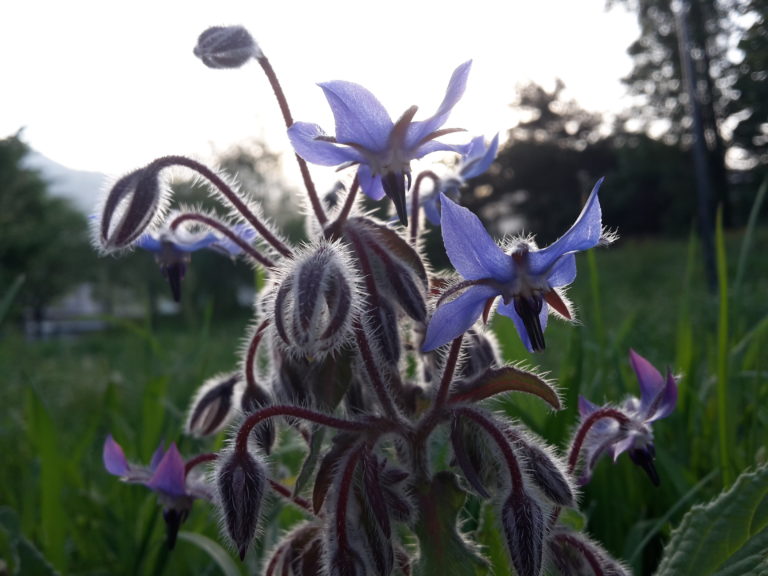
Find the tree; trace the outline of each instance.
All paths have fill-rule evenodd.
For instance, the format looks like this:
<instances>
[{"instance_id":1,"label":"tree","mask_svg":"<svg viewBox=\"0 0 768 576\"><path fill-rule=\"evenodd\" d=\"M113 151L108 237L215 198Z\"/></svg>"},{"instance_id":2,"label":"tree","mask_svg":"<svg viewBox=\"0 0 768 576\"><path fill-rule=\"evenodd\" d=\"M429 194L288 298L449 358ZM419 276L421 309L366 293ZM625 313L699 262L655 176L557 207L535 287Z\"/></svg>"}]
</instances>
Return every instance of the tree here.
<instances>
[{"instance_id":1,"label":"tree","mask_svg":"<svg viewBox=\"0 0 768 576\"><path fill-rule=\"evenodd\" d=\"M38 172L24 167L22 162L29 149L18 133L0 141L0 231L0 286L9 287L18 277L24 277L24 283L20 293L19 301L29 307L37 320L43 320L46 306L68 289L88 277L92 252L88 238L87 219L64 199L51 197L48 193L48 184Z\"/></svg>"}]
</instances>

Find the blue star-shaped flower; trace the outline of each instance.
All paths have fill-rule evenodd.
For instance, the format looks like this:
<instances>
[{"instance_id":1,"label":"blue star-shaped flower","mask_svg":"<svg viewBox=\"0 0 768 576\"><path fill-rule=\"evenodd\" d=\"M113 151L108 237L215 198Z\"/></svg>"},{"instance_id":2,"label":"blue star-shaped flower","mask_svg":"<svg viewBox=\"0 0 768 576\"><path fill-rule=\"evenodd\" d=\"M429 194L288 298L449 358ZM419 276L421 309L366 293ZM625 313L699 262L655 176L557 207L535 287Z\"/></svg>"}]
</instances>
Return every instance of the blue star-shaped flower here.
<instances>
[{"instance_id":1,"label":"blue star-shaped flower","mask_svg":"<svg viewBox=\"0 0 768 576\"><path fill-rule=\"evenodd\" d=\"M210 500L214 497L205 482L189 479L185 469L185 462L173 442L166 452L161 444L154 453L149 467L133 465L128 462L121 446L109 435L105 441L103 449L103 462L106 469L110 474L118 476L125 482L142 484L157 493L163 512L167 527L169 549L173 548L180 525L187 518L193 502L197 497Z\"/></svg>"},{"instance_id":2,"label":"blue star-shaped flower","mask_svg":"<svg viewBox=\"0 0 768 576\"><path fill-rule=\"evenodd\" d=\"M466 181L482 174L488 169L495 159L498 148L498 133L486 147L484 136L477 136L471 141L462 155L454 173L441 179L439 186L435 186L433 190L427 194L423 195L420 201L427 219L432 225L440 226L440 194L443 193L452 200L458 201L461 189L466 185Z\"/></svg>"},{"instance_id":3,"label":"blue star-shaped flower","mask_svg":"<svg viewBox=\"0 0 768 576\"><path fill-rule=\"evenodd\" d=\"M647 360L630 349L630 362L638 380L641 394L640 398L632 397L627 399L617 408L629 418L628 423L621 425L613 419L602 419L595 424L588 434L585 446L587 467L583 477L579 480L583 484L587 482L597 461L602 454L609 453L615 462L623 452L628 452L633 462L644 469L654 484L659 485L659 478L653 463L655 452L651 423L670 415L675 408L678 394L676 379L669 371L665 377ZM602 408L579 396L579 410L582 421Z\"/></svg>"},{"instance_id":4,"label":"blue star-shaped flower","mask_svg":"<svg viewBox=\"0 0 768 576\"><path fill-rule=\"evenodd\" d=\"M203 249L210 249L226 255L236 256L242 253L242 249L229 238L220 236L210 232L192 235L168 230L157 232L145 233L136 241L135 246L154 254L163 274L168 279L174 301L179 302L181 295L181 283L191 258L191 253ZM233 229L241 239L250 242L255 238L256 234L251 227L243 225L236 225Z\"/></svg>"},{"instance_id":5,"label":"blue star-shaped flower","mask_svg":"<svg viewBox=\"0 0 768 576\"><path fill-rule=\"evenodd\" d=\"M334 81L320 84L334 115L336 132L335 137L329 136L316 124L296 121L288 130L290 140L297 154L309 162L325 166L358 165L357 175L363 192L376 201L386 195L392 199L401 222L407 226L406 191L410 183L410 162L436 151L462 151L465 145L454 145L438 142L436 138L457 130L441 128L447 120L452 109L463 95L471 64L470 60L458 67L450 79L445 97L434 115L422 121L412 121L418 107L412 106L394 123L387 111L371 92L357 84L344 81Z\"/></svg>"},{"instance_id":6,"label":"blue star-shaped flower","mask_svg":"<svg viewBox=\"0 0 768 576\"><path fill-rule=\"evenodd\" d=\"M500 313L512 319L524 344L529 351L541 351L545 346L543 334L550 309L567 319L572 317L569 305L559 290L572 282L576 277L575 253L612 240L603 232L598 192L602 179L595 186L576 222L565 234L548 247L539 250L530 239L515 239L506 252L494 242L477 217L467 209L459 206L443 195L441 200L442 210L441 222L443 239L447 254L455 268L466 280L445 292L429 324L422 350L430 351L452 340L470 328L483 312L487 313L494 300L501 295L502 301L497 308ZM463 290L453 301L445 302L445 298Z\"/></svg>"}]
</instances>

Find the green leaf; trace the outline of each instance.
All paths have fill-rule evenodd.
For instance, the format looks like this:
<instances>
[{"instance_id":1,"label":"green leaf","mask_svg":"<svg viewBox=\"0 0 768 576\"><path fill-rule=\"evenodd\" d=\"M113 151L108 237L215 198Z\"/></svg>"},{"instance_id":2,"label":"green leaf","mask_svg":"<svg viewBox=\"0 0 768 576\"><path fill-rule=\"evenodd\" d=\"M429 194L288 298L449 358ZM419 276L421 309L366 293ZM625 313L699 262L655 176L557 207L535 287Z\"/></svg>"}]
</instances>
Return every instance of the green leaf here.
<instances>
[{"instance_id":1,"label":"green leaf","mask_svg":"<svg viewBox=\"0 0 768 576\"><path fill-rule=\"evenodd\" d=\"M497 369L489 369L478 378L472 381L459 386L450 397L449 402L477 402L497 394L514 391L536 395L550 404L554 409L558 410L562 407L556 390L544 378L535 373L512 366L507 366Z\"/></svg>"},{"instance_id":2,"label":"green leaf","mask_svg":"<svg viewBox=\"0 0 768 576\"><path fill-rule=\"evenodd\" d=\"M667 546L656 576L705 576L709 575L726 576L753 574L768 574L768 556L766 552L768 545L768 466L764 466L755 471L743 473L730 488L708 504L694 506L685 516Z\"/></svg>"},{"instance_id":3,"label":"green leaf","mask_svg":"<svg viewBox=\"0 0 768 576\"><path fill-rule=\"evenodd\" d=\"M420 547L420 554L414 570L414 576L429 576L433 575L450 576L468 576L487 573L488 564L461 536L457 530L458 522L458 515L464 504L466 495L459 487L454 475L448 472L437 473L431 483L420 487L416 491L419 509L419 519L415 527Z\"/></svg>"},{"instance_id":4,"label":"green leaf","mask_svg":"<svg viewBox=\"0 0 768 576\"><path fill-rule=\"evenodd\" d=\"M226 576L242 576L242 572L231 556L225 549L216 542L209 538L201 534L184 531L178 533L178 540L189 542L204 552L217 564L221 571Z\"/></svg>"}]
</instances>

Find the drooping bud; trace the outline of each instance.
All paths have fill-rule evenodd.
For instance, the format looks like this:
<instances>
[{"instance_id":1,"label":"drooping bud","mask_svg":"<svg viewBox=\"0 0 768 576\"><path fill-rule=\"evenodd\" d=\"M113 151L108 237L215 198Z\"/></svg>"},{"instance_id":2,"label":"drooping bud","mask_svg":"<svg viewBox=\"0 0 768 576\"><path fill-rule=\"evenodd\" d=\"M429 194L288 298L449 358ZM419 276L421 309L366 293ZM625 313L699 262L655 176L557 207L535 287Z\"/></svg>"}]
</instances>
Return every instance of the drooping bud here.
<instances>
[{"instance_id":1,"label":"drooping bud","mask_svg":"<svg viewBox=\"0 0 768 576\"><path fill-rule=\"evenodd\" d=\"M519 576L538 576L541 570L545 529L544 515L541 508L532 498L522 491L514 491L504 503L501 512L501 521L506 540L507 546L514 568Z\"/></svg>"},{"instance_id":2,"label":"drooping bud","mask_svg":"<svg viewBox=\"0 0 768 576\"><path fill-rule=\"evenodd\" d=\"M428 285L428 279L425 267L417 251L393 230L366 218L351 218L344 224L343 233L345 238L350 244L365 273L370 275L376 290L383 298L398 304L407 315L419 322L426 320L426 293Z\"/></svg>"},{"instance_id":3,"label":"drooping bud","mask_svg":"<svg viewBox=\"0 0 768 576\"><path fill-rule=\"evenodd\" d=\"M463 346L464 360L461 364L456 375L459 380L470 380L486 371L490 368L496 367L499 363L498 345L492 332L482 333L472 328L464 334Z\"/></svg>"},{"instance_id":4,"label":"drooping bud","mask_svg":"<svg viewBox=\"0 0 768 576\"><path fill-rule=\"evenodd\" d=\"M252 58L262 57L262 52L248 31L242 26L217 26L206 29L200 36L194 49L194 54L203 61L206 66L216 69L231 68L240 68Z\"/></svg>"},{"instance_id":5,"label":"drooping bud","mask_svg":"<svg viewBox=\"0 0 768 576\"><path fill-rule=\"evenodd\" d=\"M157 168L151 164L146 167L125 175L116 182L109 192L103 208L99 229L98 241L101 248L107 252L126 248L139 238L152 221L159 210L163 196Z\"/></svg>"},{"instance_id":6,"label":"drooping bud","mask_svg":"<svg viewBox=\"0 0 768 576\"><path fill-rule=\"evenodd\" d=\"M241 376L239 372L216 375L207 380L198 390L191 404L186 425L186 432L193 436L200 437L215 434L225 427L236 412L236 407L233 400L236 387L241 380Z\"/></svg>"},{"instance_id":7,"label":"drooping bud","mask_svg":"<svg viewBox=\"0 0 768 576\"><path fill-rule=\"evenodd\" d=\"M516 445L516 449L523 458L523 465L527 472L530 479L542 492L547 498L557 505L567 507L574 505L574 494L570 484L564 472L556 461L554 456L550 454L543 448L525 440L521 436Z\"/></svg>"},{"instance_id":8,"label":"drooping bud","mask_svg":"<svg viewBox=\"0 0 768 576\"><path fill-rule=\"evenodd\" d=\"M229 454L223 457L217 472L217 484L220 501L228 534L237 548L241 561L244 557L255 534L259 518L259 514L266 483L266 472L262 464L249 452L236 449Z\"/></svg>"},{"instance_id":9,"label":"drooping bud","mask_svg":"<svg viewBox=\"0 0 768 576\"><path fill-rule=\"evenodd\" d=\"M599 545L582 534L559 526L548 539L549 560L558 573L565 575L578 574L600 574L604 576L627 576L631 574L623 565L613 558Z\"/></svg>"},{"instance_id":10,"label":"drooping bud","mask_svg":"<svg viewBox=\"0 0 768 576\"><path fill-rule=\"evenodd\" d=\"M338 244L323 244L295 258L276 290L273 305L275 327L280 338L290 353L299 358L319 358L337 350L344 344L351 333L350 328L356 309L356 284L341 248Z\"/></svg>"}]
</instances>

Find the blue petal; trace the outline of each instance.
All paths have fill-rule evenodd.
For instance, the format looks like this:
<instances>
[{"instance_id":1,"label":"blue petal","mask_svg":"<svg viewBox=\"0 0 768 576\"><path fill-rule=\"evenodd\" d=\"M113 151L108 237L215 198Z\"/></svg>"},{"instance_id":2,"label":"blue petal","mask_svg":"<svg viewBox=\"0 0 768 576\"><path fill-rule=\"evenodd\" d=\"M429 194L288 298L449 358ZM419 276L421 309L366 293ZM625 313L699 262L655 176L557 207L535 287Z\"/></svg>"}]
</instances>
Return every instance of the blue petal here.
<instances>
[{"instance_id":1,"label":"blue petal","mask_svg":"<svg viewBox=\"0 0 768 576\"><path fill-rule=\"evenodd\" d=\"M443 239L447 254L455 269L467 280L476 280L484 278L492 278L503 283L511 281L514 276L514 266L512 258L505 254L502 250L488 234L478 218L469 210L456 204L443 194L441 194L441 222Z\"/></svg>"},{"instance_id":2,"label":"blue petal","mask_svg":"<svg viewBox=\"0 0 768 576\"><path fill-rule=\"evenodd\" d=\"M327 137L325 133L318 125L304 122L295 122L287 131L289 139L296 153L307 162L325 166L334 166L350 162L360 162L364 160L360 153L352 148L323 140L318 138Z\"/></svg>"},{"instance_id":3,"label":"blue petal","mask_svg":"<svg viewBox=\"0 0 768 576\"><path fill-rule=\"evenodd\" d=\"M379 200L384 197L385 193L382 183L380 175L374 175L371 170L370 166L366 164L360 164L357 174L360 186L363 192L369 197L374 200Z\"/></svg>"},{"instance_id":4,"label":"blue petal","mask_svg":"<svg viewBox=\"0 0 768 576\"><path fill-rule=\"evenodd\" d=\"M182 496L186 494L185 485L185 464L175 444L173 442L157 466L152 476L145 485L154 491L172 496Z\"/></svg>"},{"instance_id":5,"label":"blue petal","mask_svg":"<svg viewBox=\"0 0 768 576\"><path fill-rule=\"evenodd\" d=\"M665 379L657 369L646 359L630 348L630 362L637 377L641 392L641 399L639 411L646 422L651 422L667 416L672 412L675 406L677 397L677 387L674 378L670 375Z\"/></svg>"},{"instance_id":6,"label":"blue petal","mask_svg":"<svg viewBox=\"0 0 768 576\"><path fill-rule=\"evenodd\" d=\"M371 92L359 85L351 82L339 81L332 81L319 85L323 90L334 115L337 141L341 143L357 144L371 151L378 152L386 149L391 131L394 125L387 111Z\"/></svg>"},{"instance_id":7,"label":"blue petal","mask_svg":"<svg viewBox=\"0 0 768 576\"><path fill-rule=\"evenodd\" d=\"M210 247L221 240L220 238L212 233L209 233L195 240L190 239L188 240L180 240L173 242L173 245L176 250L187 253Z\"/></svg>"},{"instance_id":8,"label":"blue petal","mask_svg":"<svg viewBox=\"0 0 768 576\"><path fill-rule=\"evenodd\" d=\"M514 301L511 301L507 304L499 303L498 310L499 313L512 319L518 333L524 345L529 352L533 352L533 348L531 344L529 336L522 320L514 307ZM548 317L548 305L545 300L542 304L542 308L539 314L539 320L543 334L546 329Z\"/></svg>"},{"instance_id":9,"label":"blue petal","mask_svg":"<svg viewBox=\"0 0 768 576\"><path fill-rule=\"evenodd\" d=\"M460 65L453 73L448 85L445 96L440 106L435 114L426 120L412 123L409 127L405 141L407 149L413 149L427 136L442 126L446 121L452 109L463 95L466 85L472 62L471 60Z\"/></svg>"},{"instance_id":10,"label":"blue petal","mask_svg":"<svg viewBox=\"0 0 768 576\"><path fill-rule=\"evenodd\" d=\"M130 467L128 463L123 450L121 446L113 439L112 435L108 435L103 446L103 461L105 468L110 474L118 476L127 476L130 471Z\"/></svg>"},{"instance_id":11,"label":"blue petal","mask_svg":"<svg viewBox=\"0 0 768 576\"><path fill-rule=\"evenodd\" d=\"M490 167L496 156L498 148L498 141L499 137L497 133L486 150L485 145L482 135L472 140L461 170L461 174L462 178L467 179L473 178L482 174Z\"/></svg>"},{"instance_id":12,"label":"blue petal","mask_svg":"<svg viewBox=\"0 0 768 576\"><path fill-rule=\"evenodd\" d=\"M431 153L441 151L454 152L460 154L465 154L468 144L454 144L446 143L435 140L429 140L414 150L410 150L410 159L416 159L421 158Z\"/></svg>"},{"instance_id":13,"label":"blue petal","mask_svg":"<svg viewBox=\"0 0 768 576\"><path fill-rule=\"evenodd\" d=\"M498 296L498 292L493 287L482 285L475 285L468 289L456 299L438 306L429 323L422 348L422 352L428 352L451 341L469 329L481 315L488 299Z\"/></svg>"},{"instance_id":14,"label":"blue petal","mask_svg":"<svg viewBox=\"0 0 768 576\"><path fill-rule=\"evenodd\" d=\"M552 288L566 286L574 281L577 275L576 260L573 253L569 253L558 259L549 272L547 276L548 283Z\"/></svg>"},{"instance_id":15,"label":"blue petal","mask_svg":"<svg viewBox=\"0 0 768 576\"><path fill-rule=\"evenodd\" d=\"M531 273L535 275L546 274L563 254L589 249L597 245L602 235L601 209L598 198L598 191L603 181L602 177L594 187L580 215L572 227L561 237L551 245L541 250L530 253L529 258Z\"/></svg>"},{"instance_id":16,"label":"blue petal","mask_svg":"<svg viewBox=\"0 0 768 576\"><path fill-rule=\"evenodd\" d=\"M581 395L579 395L578 400L578 408L581 419L586 419L590 415L599 409L599 406L593 403Z\"/></svg>"},{"instance_id":17,"label":"blue petal","mask_svg":"<svg viewBox=\"0 0 768 576\"><path fill-rule=\"evenodd\" d=\"M438 193L432 192L424 199L422 205L425 216L430 223L435 226L439 226L441 217L440 216L441 209L440 208L440 196Z\"/></svg>"},{"instance_id":18,"label":"blue petal","mask_svg":"<svg viewBox=\"0 0 768 576\"><path fill-rule=\"evenodd\" d=\"M143 249L147 251L156 253L160 251L162 246L161 241L152 235L147 233L148 234L144 234L136 241L135 246L139 248Z\"/></svg>"}]
</instances>

